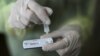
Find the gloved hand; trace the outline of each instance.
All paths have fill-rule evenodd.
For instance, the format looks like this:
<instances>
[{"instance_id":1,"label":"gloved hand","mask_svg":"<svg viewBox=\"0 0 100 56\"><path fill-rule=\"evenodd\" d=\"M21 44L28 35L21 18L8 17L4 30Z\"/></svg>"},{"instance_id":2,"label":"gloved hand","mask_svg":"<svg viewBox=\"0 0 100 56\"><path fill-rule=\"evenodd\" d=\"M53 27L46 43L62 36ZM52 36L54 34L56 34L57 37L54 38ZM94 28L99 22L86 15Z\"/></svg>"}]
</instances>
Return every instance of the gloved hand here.
<instances>
[{"instance_id":1,"label":"gloved hand","mask_svg":"<svg viewBox=\"0 0 100 56\"><path fill-rule=\"evenodd\" d=\"M48 34L41 36L41 38L53 37L51 38L55 39L54 42L55 43L49 44L48 44L42 47L42 50L45 51L55 51L56 50L59 55L62 56L78 56L78 55L80 51L81 45L80 34L81 36L80 31L77 27L67 27L66 29L58 30Z\"/></svg>"},{"instance_id":2,"label":"gloved hand","mask_svg":"<svg viewBox=\"0 0 100 56\"><path fill-rule=\"evenodd\" d=\"M52 9L48 7L44 7L40 5L36 2L33 0L17 0L17 1L11 11L11 13L8 21L10 25L14 28L21 28L22 29L27 27L28 26L29 26L34 23L35 24L50 24L50 20L48 16L52 14L53 13Z\"/></svg>"}]
</instances>

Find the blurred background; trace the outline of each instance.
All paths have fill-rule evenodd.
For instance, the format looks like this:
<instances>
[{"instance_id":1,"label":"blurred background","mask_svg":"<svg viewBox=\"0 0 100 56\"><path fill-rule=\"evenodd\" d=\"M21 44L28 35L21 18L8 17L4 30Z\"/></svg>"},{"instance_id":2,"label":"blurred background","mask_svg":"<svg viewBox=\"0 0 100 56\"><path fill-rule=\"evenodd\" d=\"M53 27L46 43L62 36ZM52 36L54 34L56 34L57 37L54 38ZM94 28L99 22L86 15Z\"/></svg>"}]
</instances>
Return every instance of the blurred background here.
<instances>
[{"instance_id":1,"label":"blurred background","mask_svg":"<svg viewBox=\"0 0 100 56\"><path fill-rule=\"evenodd\" d=\"M7 44L6 43L6 35L4 33L4 28L5 30L4 24L5 26L5 20L7 19L10 8L10 5L11 7L14 1L15 3L15 0L0 0L0 56L10 56L10 55ZM3 18L3 19L2 20L2 18Z\"/></svg>"},{"instance_id":2,"label":"blurred background","mask_svg":"<svg viewBox=\"0 0 100 56\"><path fill-rule=\"evenodd\" d=\"M100 22L99 23L100 19L100 0L97 0L96 5L95 12L93 16L93 17L95 21L93 31L92 30L93 33L91 37L92 38L88 40L82 48L80 55L81 56L100 56L100 43L99 45L100 41L100 24L99 26ZM8 50L6 42L6 34L5 36L4 31L5 27L4 29L5 22L4 22L7 18L10 8L11 10L10 6L12 6L15 1L16 0L0 0L0 52L0 56L10 56L9 50ZM1 19L2 17L3 19L2 21Z\"/></svg>"}]
</instances>

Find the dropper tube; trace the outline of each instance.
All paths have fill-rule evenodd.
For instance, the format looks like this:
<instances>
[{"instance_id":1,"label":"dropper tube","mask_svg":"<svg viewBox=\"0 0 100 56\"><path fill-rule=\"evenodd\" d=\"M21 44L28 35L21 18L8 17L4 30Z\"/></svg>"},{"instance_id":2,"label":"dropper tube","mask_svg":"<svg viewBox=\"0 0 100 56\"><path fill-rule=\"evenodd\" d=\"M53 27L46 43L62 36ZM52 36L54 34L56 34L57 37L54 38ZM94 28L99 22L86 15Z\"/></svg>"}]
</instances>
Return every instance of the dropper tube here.
<instances>
[{"instance_id":1,"label":"dropper tube","mask_svg":"<svg viewBox=\"0 0 100 56\"><path fill-rule=\"evenodd\" d=\"M49 26L48 24L44 24L44 31L47 35L50 31Z\"/></svg>"}]
</instances>

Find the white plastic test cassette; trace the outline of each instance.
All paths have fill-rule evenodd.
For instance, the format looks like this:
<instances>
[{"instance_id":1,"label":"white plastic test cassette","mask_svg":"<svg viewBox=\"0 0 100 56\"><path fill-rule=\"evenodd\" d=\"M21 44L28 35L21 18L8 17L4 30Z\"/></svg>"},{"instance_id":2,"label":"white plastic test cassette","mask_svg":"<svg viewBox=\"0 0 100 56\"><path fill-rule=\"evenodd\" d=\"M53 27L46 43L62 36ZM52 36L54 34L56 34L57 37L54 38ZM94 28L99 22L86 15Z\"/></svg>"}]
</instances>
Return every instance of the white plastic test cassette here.
<instances>
[{"instance_id":1,"label":"white plastic test cassette","mask_svg":"<svg viewBox=\"0 0 100 56\"><path fill-rule=\"evenodd\" d=\"M40 39L28 40L23 41L23 48L25 49L30 48L34 48L41 47L48 44L53 43L53 39L51 38L43 38L45 39Z\"/></svg>"}]
</instances>

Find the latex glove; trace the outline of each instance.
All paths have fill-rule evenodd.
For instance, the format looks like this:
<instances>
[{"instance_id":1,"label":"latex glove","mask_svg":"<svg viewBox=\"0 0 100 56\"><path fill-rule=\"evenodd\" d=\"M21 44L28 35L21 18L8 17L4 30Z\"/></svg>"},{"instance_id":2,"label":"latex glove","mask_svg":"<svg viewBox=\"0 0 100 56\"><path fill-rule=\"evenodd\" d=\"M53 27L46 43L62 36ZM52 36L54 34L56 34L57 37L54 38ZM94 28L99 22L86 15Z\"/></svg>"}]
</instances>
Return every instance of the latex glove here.
<instances>
[{"instance_id":1,"label":"latex glove","mask_svg":"<svg viewBox=\"0 0 100 56\"><path fill-rule=\"evenodd\" d=\"M11 11L11 13L8 21L10 25L14 28L22 28L20 29L27 28L25 27L32 25L29 23L40 24L50 24L50 20L48 16L52 14L53 13L52 9L48 7L44 7L40 5L36 2L33 0L17 0L17 1Z\"/></svg>"},{"instance_id":2,"label":"latex glove","mask_svg":"<svg viewBox=\"0 0 100 56\"><path fill-rule=\"evenodd\" d=\"M45 51L55 51L56 50L59 55L62 56L78 56L78 55L80 51L81 46L80 33L79 31L81 31L77 28L73 27L69 27L67 28L62 30L58 30L48 34L41 36L41 38L53 37L51 38L55 39L54 43L53 44L49 44L42 47L42 50ZM77 31L77 29L78 29L78 30Z\"/></svg>"}]
</instances>

